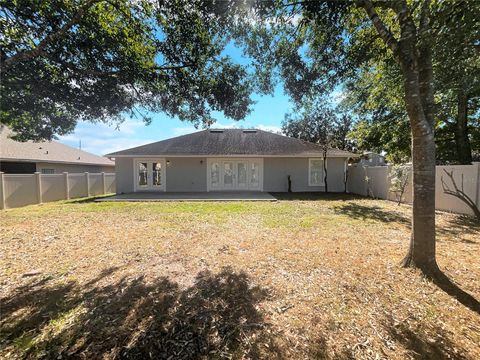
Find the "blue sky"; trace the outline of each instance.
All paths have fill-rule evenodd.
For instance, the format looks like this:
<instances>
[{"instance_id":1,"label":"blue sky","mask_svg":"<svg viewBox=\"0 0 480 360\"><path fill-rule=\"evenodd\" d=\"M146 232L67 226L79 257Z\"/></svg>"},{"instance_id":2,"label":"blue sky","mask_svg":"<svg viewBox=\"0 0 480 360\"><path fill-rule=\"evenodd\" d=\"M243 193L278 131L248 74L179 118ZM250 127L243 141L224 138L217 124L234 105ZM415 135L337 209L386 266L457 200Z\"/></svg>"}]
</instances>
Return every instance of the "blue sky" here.
<instances>
[{"instance_id":1,"label":"blue sky","mask_svg":"<svg viewBox=\"0 0 480 360\"><path fill-rule=\"evenodd\" d=\"M78 148L81 139L82 149L100 156L108 153L141 145L201 130L195 128L191 123L181 121L176 118L171 118L164 114L154 114L152 124L147 126L139 119L126 118L117 130L115 125L109 126L105 124L79 123L72 134L60 137L59 141L70 146ZM291 112L292 106L288 98L284 93L280 85L272 96L261 96L254 94L252 98L256 101L252 111L246 119L241 121L235 121L225 117L222 113L215 113L216 124L211 127L226 128L238 127L247 128L255 128L275 132L280 132L282 122L286 113ZM339 91L335 91L331 96L334 102L338 102L343 94Z\"/></svg>"},{"instance_id":2,"label":"blue sky","mask_svg":"<svg viewBox=\"0 0 480 360\"><path fill-rule=\"evenodd\" d=\"M159 113L152 115L153 122L148 126L138 119L125 117L124 122L119 126L100 123L95 124L84 122L80 122L73 133L59 137L59 141L67 145L78 148L81 140L82 150L101 155L125 149L201 130L195 128L191 123ZM264 95L253 94L252 99L256 102L252 107L252 111L243 121L235 121L226 117L221 113L215 111L214 116L217 121L212 127L221 128L231 128L235 127L254 128L275 132L279 132L286 113L292 112L292 104L284 93L281 83L276 89L273 95ZM243 56L242 51L231 43L225 47L224 54L232 57L235 62L248 66L249 59ZM343 94L339 91L335 91L332 95L332 101L337 102Z\"/></svg>"},{"instance_id":3,"label":"blue sky","mask_svg":"<svg viewBox=\"0 0 480 360\"><path fill-rule=\"evenodd\" d=\"M81 139L82 149L100 156L111 152L190 133L202 129L195 129L191 123L182 121L177 118L173 118L161 113L152 115L153 122L147 126L141 120L127 117L117 130L115 125L109 126L102 123L95 124L84 122L79 123L72 134L60 137L59 142L78 148ZM214 112L217 123L211 127L226 128L236 127L251 128L257 128L276 132L280 132L281 124L286 113L290 112L292 106L288 98L283 92L280 85L272 96L260 96L255 94L251 97L256 101L249 116L245 120L235 121L225 117L222 113Z\"/></svg>"}]
</instances>

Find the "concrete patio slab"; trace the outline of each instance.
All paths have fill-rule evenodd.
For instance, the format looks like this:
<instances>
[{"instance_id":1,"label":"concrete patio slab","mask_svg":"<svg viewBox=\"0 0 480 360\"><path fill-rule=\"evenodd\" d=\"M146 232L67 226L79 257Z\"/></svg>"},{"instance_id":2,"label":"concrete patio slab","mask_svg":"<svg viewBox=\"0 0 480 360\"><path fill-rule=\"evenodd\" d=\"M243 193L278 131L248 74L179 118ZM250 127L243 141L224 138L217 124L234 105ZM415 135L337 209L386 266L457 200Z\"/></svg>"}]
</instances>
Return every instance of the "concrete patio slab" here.
<instances>
[{"instance_id":1,"label":"concrete patio slab","mask_svg":"<svg viewBox=\"0 0 480 360\"><path fill-rule=\"evenodd\" d=\"M100 198L95 200L97 202L149 202L172 201L277 201L277 199L269 193L265 192L173 192L169 193L161 192L137 192L135 193L120 194L112 196Z\"/></svg>"}]
</instances>

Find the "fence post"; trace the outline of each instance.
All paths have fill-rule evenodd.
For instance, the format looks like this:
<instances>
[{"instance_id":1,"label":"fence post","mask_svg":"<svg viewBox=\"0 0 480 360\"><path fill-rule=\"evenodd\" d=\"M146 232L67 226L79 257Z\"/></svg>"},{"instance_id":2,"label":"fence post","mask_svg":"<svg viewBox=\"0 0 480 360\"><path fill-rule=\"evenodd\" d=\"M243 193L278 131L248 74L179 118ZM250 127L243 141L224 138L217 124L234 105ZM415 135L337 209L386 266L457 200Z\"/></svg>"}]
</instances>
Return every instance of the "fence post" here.
<instances>
[{"instance_id":1,"label":"fence post","mask_svg":"<svg viewBox=\"0 0 480 360\"><path fill-rule=\"evenodd\" d=\"M65 199L68 200L70 199L69 187L69 183L68 172L63 172L64 177L65 191Z\"/></svg>"},{"instance_id":2,"label":"fence post","mask_svg":"<svg viewBox=\"0 0 480 360\"><path fill-rule=\"evenodd\" d=\"M477 184L476 191L475 204L476 202L477 207L480 207L480 162L479 162L472 163L477 166L476 176L475 183Z\"/></svg>"},{"instance_id":3,"label":"fence post","mask_svg":"<svg viewBox=\"0 0 480 360\"><path fill-rule=\"evenodd\" d=\"M0 209L4 209L6 208L5 201L5 194L4 177L4 173L2 172L0 172Z\"/></svg>"},{"instance_id":4,"label":"fence post","mask_svg":"<svg viewBox=\"0 0 480 360\"><path fill-rule=\"evenodd\" d=\"M42 203L42 192L41 177L41 173L39 172L35 172L36 183L37 195L37 203L40 204Z\"/></svg>"},{"instance_id":5,"label":"fence post","mask_svg":"<svg viewBox=\"0 0 480 360\"><path fill-rule=\"evenodd\" d=\"M90 188L89 173L87 172L85 172L86 183L86 187L87 191L86 190L87 197L90 197Z\"/></svg>"},{"instance_id":6,"label":"fence post","mask_svg":"<svg viewBox=\"0 0 480 360\"><path fill-rule=\"evenodd\" d=\"M106 194L106 179L105 172L100 173L102 174L102 182L103 194Z\"/></svg>"}]
</instances>

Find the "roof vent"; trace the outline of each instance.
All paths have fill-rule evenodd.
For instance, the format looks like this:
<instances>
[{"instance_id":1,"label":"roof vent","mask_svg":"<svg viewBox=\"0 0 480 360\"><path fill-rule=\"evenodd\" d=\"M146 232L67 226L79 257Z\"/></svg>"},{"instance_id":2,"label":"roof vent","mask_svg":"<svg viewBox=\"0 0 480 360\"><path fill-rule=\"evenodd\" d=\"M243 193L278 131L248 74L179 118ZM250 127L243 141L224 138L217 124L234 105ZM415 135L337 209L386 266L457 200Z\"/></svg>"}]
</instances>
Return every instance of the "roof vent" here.
<instances>
[{"instance_id":1,"label":"roof vent","mask_svg":"<svg viewBox=\"0 0 480 360\"><path fill-rule=\"evenodd\" d=\"M255 133L258 131L255 129L247 129L243 130L243 133Z\"/></svg>"},{"instance_id":2,"label":"roof vent","mask_svg":"<svg viewBox=\"0 0 480 360\"><path fill-rule=\"evenodd\" d=\"M210 133L222 133L225 131L222 129L210 129Z\"/></svg>"}]
</instances>

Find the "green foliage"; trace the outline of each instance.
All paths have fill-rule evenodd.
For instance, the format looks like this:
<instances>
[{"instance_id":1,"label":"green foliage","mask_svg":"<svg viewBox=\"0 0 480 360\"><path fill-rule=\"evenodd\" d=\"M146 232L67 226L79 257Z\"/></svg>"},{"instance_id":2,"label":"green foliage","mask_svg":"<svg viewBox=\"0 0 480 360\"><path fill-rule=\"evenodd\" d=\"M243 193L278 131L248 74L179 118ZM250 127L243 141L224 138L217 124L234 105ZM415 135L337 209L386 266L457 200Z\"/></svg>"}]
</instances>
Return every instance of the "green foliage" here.
<instances>
[{"instance_id":1,"label":"green foliage","mask_svg":"<svg viewBox=\"0 0 480 360\"><path fill-rule=\"evenodd\" d=\"M468 136L473 151L480 148L477 138L480 97L480 62L476 43L480 30L478 19L479 8L478 2L472 1L453 2L448 0L432 4L433 34L437 40L432 44L436 110L436 147L437 163L452 163L461 162L457 153L455 132L458 120L458 90L463 87L468 98L468 114L467 118ZM381 51L386 49L370 26L355 32L352 37L355 41L355 48L358 54L353 59L357 65L347 79L345 89L346 99L343 106L352 110L361 120L353 129L351 136L362 150L387 151L387 157L391 162L400 163L411 158L410 144L411 140L407 111L405 106L403 81L399 66L390 56L382 55ZM384 12L381 19L388 23L392 16Z\"/></svg>"},{"instance_id":2,"label":"green foliage","mask_svg":"<svg viewBox=\"0 0 480 360\"><path fill-rule=\"evenodd\" d=\"M408 183L410 168L404 165L394 165L390 170L390 191L394 192L397 198L398 204L402 203L402 198L406 190L406 187Z\"/></svg>"},{"instance_id":3,"label":"green foliage","mask_svg":"<svg viewBox=\"0 0 480 360\"><path fill-rule=\"evenodd\" d=\"M20 139L48 139L57 134L64 134L73 130L78 120L99 121L111 123L120 123L126 114L142 118L148 123L147 111L163 112L198 125L212 123L211 111L223 111L226 116L238 120L248 114L252 102L249 96L252 90L252 85L245 68L237 64L222 54L226 41L224 30L234 19L225 3L196 1L187 6L182 2L170 0L160 2L116 0L52 0L48 1L26 0L19 1L3 0L0 7L1 91L2 95L0 121L16 130Z\"/></svg>"},{"instance_id":4,"label":"green foliage","mask_svg":"<svg viewBox=\"0 0 480 360\"><path fill-rule=\"evenodd\" d=\"M293 114L286 114L284 122L282 124L282 130L285 135L297 138L322 145L322 146L338 148L344 150L353 150L353 143L348 140L347 136L350 131L352 123L352 118L347 114L339 114L321 99L313 101L306 102L303 107Z\"/></svg>"}]
</instances>

